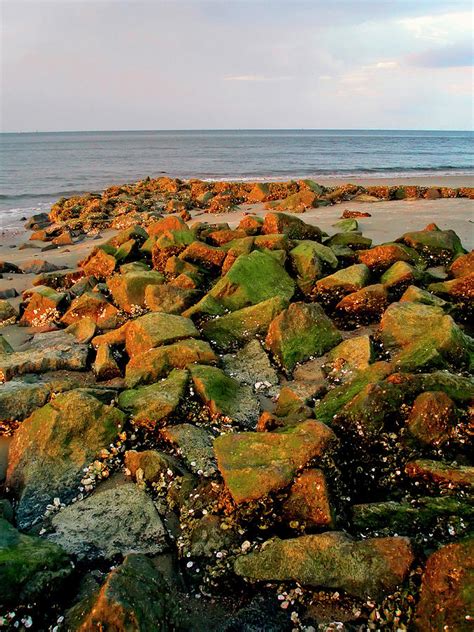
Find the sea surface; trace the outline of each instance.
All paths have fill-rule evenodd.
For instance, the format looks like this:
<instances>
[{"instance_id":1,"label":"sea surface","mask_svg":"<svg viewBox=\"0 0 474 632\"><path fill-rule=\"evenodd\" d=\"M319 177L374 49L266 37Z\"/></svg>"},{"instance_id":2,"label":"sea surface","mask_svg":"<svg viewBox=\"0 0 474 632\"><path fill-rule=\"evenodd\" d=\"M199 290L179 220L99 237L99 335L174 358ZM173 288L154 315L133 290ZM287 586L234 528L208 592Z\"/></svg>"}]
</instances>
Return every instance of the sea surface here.
<instances>
[{"instance_id":1,"label":"sea surface","mask_svg":"<svg viewBox=\"0 0 474 632\"><path fill-rule=\"evenodd\" d=\"M61 197L89 191L99 191L113 184L136 181L147 176L156 177L163 175L186 178L253 180L331 177L389 177L438 175L474 175L473 132L451 131L288 130L235 130L231 131L149 131L103 132L17 133L0 134L0 229L7 229L18 224L21 217L48 210L53 202Z\"/></svg>"}]
</instances>

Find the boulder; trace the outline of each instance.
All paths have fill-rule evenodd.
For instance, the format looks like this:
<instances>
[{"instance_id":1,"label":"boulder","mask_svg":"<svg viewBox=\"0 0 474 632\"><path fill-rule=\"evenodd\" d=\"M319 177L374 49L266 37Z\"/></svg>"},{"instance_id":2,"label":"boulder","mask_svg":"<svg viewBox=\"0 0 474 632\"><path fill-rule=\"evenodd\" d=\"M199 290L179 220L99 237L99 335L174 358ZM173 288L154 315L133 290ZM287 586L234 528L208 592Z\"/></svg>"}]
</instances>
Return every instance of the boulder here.
<instances>
[{"instance_id":1,"label":"boulder","mask_svg":"<svg viewBox=\"0 0 474 632\"><path fill-rule=\"evenodd\" d=\"M188 380L188 374L187 370L174 369L166 379L151 385L139 387L122 391L118 398L118 406L123 410L132 415L132 420L135 425L142 426L152 431L158 423L165 423L167 419L178 407L184 395Z\"/></svg>"},{"instance_id":2,"label":"boulder","mask_svg":"<svg viewBox=\"0 0 474 632\"><path fill-rule=\"evenodd\" d=\"M449 267L449 271L452 277L456 278L460 278L468 275L474 273L474 249L468 253L463 255L458 256Z\"/></svg>"},{"instance_id":3,"label":"boulder","mask_svg":"<svg viewBox=\"0 0 474 632\"><path fill-rule=\"evenodd\" d=\"M271 323L266 338L266 345L285 369L291 372L297 363L308 359L312 356L321 356L341 341L341 335L331 321L326 315L319 304L292 303L289 307L278 315Z\"/></svg>"},{"instance_id":4,"label":"boulder","mask_svg":"<svg viewBox=\"0 0 474 632\"><path fill-rule=\"evenodd\" d=\"M17 521L22 528L42 517L48 503L52 502L54 497L59 497L62 502L66 502L76 495L83 473L83 468L88 466L102 448L107 447L120 431L125 421L123 413L113 407L104 405L96 398L80 390L73 390L56 396L52 401L36 411L17 428L10 448L6 483L19 499L17 510Z\"/></svg>"},{"instance_id":5,"label":"boulder","mask_svg":"<svg viewBox=\"0 0 474 632\"><path fill-rule=\"evenodd\" d=\"M83 632L99 629L140 631L172 629L180 618L174 613L179 609L169 597L169 586L153 562L144 555L132 553L125 557L123 563L110 571L101 587L89 597L81 601L67 613L68 628Z\"/></svg>"},{"instance_id":6,"label":"boulder","mask_svg":"<svg viewBox=\"0 0 474 632\"><path fill-rule=\"evenodd\" d=\"M184 474L184 470L175 458L159 451L150 449L142 451L128 450L125 454L125 466L133 478L138 480L142 480L148 483L160 482L163 476L167 475L169 469L175 474Z\"/></svg>"},{"instance_id":7,"label":"boulder","mask_svg":"<svg viewBox=\"0 0 474 632\"><path fill-rule=\"evenodd\" d=\"M322 275L322 263L318 254L317 243L307 240L301 242L294 248L290 252L290 258L292 266L297 276L296 281L299 288L304 294L309 295L316 282Z\"/></svg>"},{"instance_id":8,"label":"boulder","mask_svg":"<svg viewBox=\"0 0 474 632\"><path fill-rule=\"evenodd\" d=\"M17 376L29 373L42 373L50 371L64 370L81 371L86 369L89 350L87 345L78 343L73 336L63 331L55 331L47 333L36 334L31 341L20 347L15 351L0 352L0 380L7 381Z\"/></svg>"},{"instance_id":9,"label":"boulder","mask_svg":"<svg viewBox=\"0 0 474 632\"><path fill-rule=\"evenodd\" d=\"M372 342L368 334L347 339L342 342L328 353L327 360L323 368L328 375L339 383L346 382L354 377L358 371L364 371L374 359L374 351Z\"/></svg>"},{"instance_id":10,"label":"boulder","mask_svg":"<svg viewBox=\"0 0 474 632\"><path fill-rule=\"evenodd\" d=\"M107 279L107 286L116 305L126 312L132 314L145 307L145 297L147 289L151 286L159 286L164 282L164 278L161 272L154 271L138 271L112 276Z\"/></svg>"},{"instance_id":11,"label":"boulder","mask_svg":"<svg viewBox=\"0 0 474 632\"><path fill-rule=\"evenodd\" d=\"M321 241L322 233L318 227L308 224L299 218L280 212L276 212L266 214L264 220L262 228L262 233L266 235L279 233L286 235L289 239Z\"/></svg>"},{"instance_id":12,"label":"boulder","mask_svg":"<svg viewBox=\"0 0 474 632\"><path fill-rule=\"evenodd\" d=\"M217 367L201 365L193 365L189 367L195 391L200 398L209 409L211 415L227 417L238 425L250 428L255 428L259 413L259 404L250 386L240 384Z\"/></svg>"},{"instance_id":13,"label":"boulder","mask_svg":"<svg viewBox=\"0 0 474 632\"><path fill-rule=\"evenodd\" d=\"M380 280L383 285L392 292L397 291L398 295L407 287L412 284L421 280L423 275L420 271L405 261L398 261L392 265L389 269L385 271Z\"/></svg>"},{"instance_id":14,"label":"boulder","mask_svg":"<svg viewBox=\"0 0 474 632\"><path fill-rule=\"evenodd\" d=\"M340 232L347 232L358 231L359 228L357 220L353 218L344 218L331 225L335 228Z\"/></svg>"},{"instance_id":15,"label":"boulder","mask_svg":"<svg viewBox=\"0 0 474 632\"><path fill-rule=\"evenodd\" d=\"M297 478L296 478L290 489L289 494L282 507L285 520L291 523L296 521L299 526L303 526L306 528L333 528L333 516L329 498L329 494L325 476L322 470L316 469L307 469Z\"/></svg>"},{"instance_id":16,"label":"boulder","mask_svg":"<svg viewBox=\"0 0 474 632\"><path fill-rule=\"evenodd\" d=\"M456 278L452 280L435 283L430 284L428 287L429 291L448 299L456 301L465 302L469 304L472 311L472 304L474 301L474 273L470 273L460 277Z\"/></svg>"},{"instance_id":17,"label":"boulder","mask_svg":"<svg viewBox=\"0 0 474 632\"><path fill-rule=\"evenodd\" d=\"M76 323L80 323L86 319L101 329L112 329L116 328L119 322L119 313L117 308L108 301L100 292L92 291L88 291L73 300L70 306L61 319L62 324L70 325Z\"/></svg>"},{"instance_id":18,"label":"boulder","mask_svg":"<svg viewBox=\"0 0 474 632\"><path fill-rule=\"evenodd\" d=\"M33 259L28 261L21 265L21 269L23 273L28 274L39 274L56 271L62 269L61 267L54 264L45 260L37 259Z\"/></svg>"},{"instance_id":19,"label":"boulder","mask_svg":"<svg viewBox=\"0 0 474 632\"><path fill-rule=\"evenodd\" d=\"M342 318L345 323L353 325L356 324L366 324L378 320L381 316L388 305L388 296L386 288L383 284L373 284L365 287L357 291L344 296L337 304L335 309L338 316Z\"/></svg>"},{"instance_id":20,"label":"boulder","mask_svg":"<svg viewBox=\"0 0 474 632\"><path fill-rule=\"evenodd\" d=\"M331 306L335 305L346 295L361 289L368 284L370 275L368 267L364 264L356 264L340 270L317 281L313 291L313 295L316 299L324 304Z\"/></svg>"},{"instance_id":21,"label":"boulder","mask_svg":"<svg viewBox=\"0 0 474 632\"><path fill-rule=\"evenodd\" d=\"M12 263L4 261L0 261L0 274L6 274L11 273L18 274L22 274L22 270L19 267Z\"/></svg>"},{"instance_id":22,"label":"boulder","mask_svg":"<svg viewBox=\"0 0 474 632\"><path fill-rule=\"evenodd\" d=\"M58 319L60 315L59 309L60 305L64 298L65 294L44 286L37 286L33 292L20 320L20 325L27 326L38 327L47 323Z\"/></svg>"},{"instance_id":23,"label":"boulder","mask_svg":"<svg viewBox=\"0 0 474 632\"><path fill-rule=\"evenodd\" d=\"M238 229L244 231L248 235L254 235L258 234L262 228L263 224L263 218L259 216L253 215L246 215L239 221Z\"/></svg>"},{"instance_id":24,"label":"boulder","mask_svg":"<svg viewBox=\"0 0 474 632\"><path fill-rule=\"evenodd\" d=\"M336 439L334 433L326 426L319 421L307 420L281 432L252 432L234 433L218 436L213 443L219 470L235 503L240 504L258 500L289 485L299 469L303 468L311 459L318 458L328 453Z\"/></svg>"},{"instance_id":25,"label":"boulder","mask_svg":"<svg viewBox=\"0 0 474 632\"><path fill-rule=\"evenodd\" d=\"M202 327L203 335L221 350L228 350L256 337L265 335L272 321L288 304L287 300L279 296L275 296L259 303L232 312L208 321Z\"/></svg>"},{"instance_id":26,"label":"boulder","mask_svg":"<svg viewBox=\"0 0 474 632\"><path fill-rule=\"evenodd\" d=\"M202 266L203 267L212 270L220 269L226 257L226 251L220 247L212 246L199 241L193 241L179 256L179 258L185 261Z\"/></svg>"},{"instance_id":27,"label":"boulder","mask_svg":"<svg viewBox=\"0 0 474 632\"><path fill-rule=\"evenodd\" d=\"M140 317L134 320L129 322L125 332L125 343L127 352L131 359L135 355L139 354L159 346L172 343L192 337L198 337L199 333L191 320L182 316L158 312L153 312Z\"/></svg>"},{"instance_id":28,"label":"boulder","mask_svg":"<svg viewBox=\"0 0 474 632\"><path fill-rule=\"evenodd\" d=\"M8 522L0 517L0 602L3 607L16 607L41 601L48 602L62 589L62 584L72 574L72 567L68 556L60 546L36 537L20 533Z\"/></svg>"},{"instance_id":29,"label":"boulder","mask_svg":"<svg viewBox=\"0 0 474 632\"><path fill-rule=\"evenodd\" d=\"M98 380L109 380L121 376L121 371L117 362L109 345L105 344L99 346L97 352L93 367L93 370Z\"/></svg>"},{"instance_id":30,"label":"boulder","mask_svg":"<svg viewBox=\"0 0 474 632\"><path fill-rule=\"evenodd\" d=\"M0 327L15 323L18 316L16 311L14 307L6 300L0 300Z\"/></svg>"},{"instance_id":31,"label":"boulder","mask_svg":"<svg viewBox=\"0 0 474 632\"><path fill-rule=\"evenodd\" d=\"M168 284L150 285L145 288L145 306L150 310L156 312L163 312L173 314L180 314L196 302L200 296L200 292L196 290L179 287Z\"/></svg>"},{"instance_id":32,"label":"boulder","mask_svg":"<svg viewBox=\"0 0 474 632\"><path fill-rule=\"evenodd\" d=\"M406 262L412 264L423 265L423 260L416 251L402 244L392 243L387 243L368 249L359 251L357 254L359 262L365 264L374 273L382 273L389 269L394 264L398 262Z\"/></svg>"},{"instance_id":33,"label":"boulder","mask_svg":"<svg viewBox=\"0 0 474 632\"><path fill-rule=\"evenodd\" d=\"M193 473L206 476L210 476L214 474L216 470L216 466L213 448L212 436L204 429L188 423L183 423L163 428L160 433L161 437L173 445L184 460L186 465Z\"/></svg>"},{"instance_id":34,"label":"boulder","mask_svg":"<svg viewBox=\"0 0 474 632\"><path fill-rule=\"evenodd\" d=\"M305 212L309 208L315 208L318 204L318 195L309 189L306 189L290 195L276 205L272 203L266 206L271 208L275 207L279 211L285 211L295 213Z\"/></svg>"},{"instance_id":35,"label":"boulder","mask_svg":"<svg viewBox=\"0 0 474 632\"><path fill-rule=\"evenodd\" d=\"M443 444L450 439L453 433L456 420L456 415L453 401L442 391L427 391L419 395L415 400L407 422L407 430L420 444L427 446L438 446Z\"/></svg>"},{"instance_id":36,"label":"boulder","mask_svg":"<svg viewBox=\"0 0 474 632\"><path fill-rule=\"evenodd\" d=\"M126 368L125 382L128 388L133 388L140 384L146 384L154 382L164 377L174 368L183 369L194 363L205 364L212 364L217 363L217 357L207 342L193 339L189 339L172 344L155 348L133 356Z\"/></svg>"},{"instance_id":37,"label":"boulder","mask_svg":"<svg viewBox=\"0 0 474 632\"><path fill-rule=\"evenodd\" d=\"M152 499L142 490L132 483L126 483L101 491L100 487L90 496L67 507L54 516L51 521L54 532L47 536L49 541L60 545L69 553L86 560L101 558L111 560L118 555L124 556L130 553L157 554L167 549L166 532Z\"/></svg>"},{"instance_id":38,"label":"boulder","mask_svg":"<svg viewBox=\"0 0 474 632\"><path fill-rule=\"evenodd\" d=\"M470 466L456 465L452 465L448 463L426 459L417 459L406 464L405 471L408 476L416 480L421 480L440 487L449 489L458 488L474 488L474 467Z\"/></svg>"},{"instance_id":39,"label":"boulder","mask_svg":"<svg viewBox=\"0 0 474 632\"><path fill-rule=\"evenodd\" d=\"M472 594L474 579L474 541L472 537L465 540L444 546L431 554L426 563L421 585L419 602L416 608L414 622L416 630L420 632L436 632L440 630L450 630L458 632L469 632L472 628Z\"/></svg>"},{"instance_id":40,"label":"boulder","mask_svg":"<svg viewBox=\"0 0 474 632\"><path fill-rule=\"evenodd\" d=\"M275 388L278 384L278 376L261 344L258 340L253 340L234 354L229 354L222 357L223 363L226 373L238 381L253 387L257 390L264 390L270 394L276 394Z\"/></svg>"},{"instance_id":41,"label":"boulder","mask_svg":"<svg viewBox=\"0 0 474 632\"><path fill-rule=\"evenodd\" d=\"M388 594L393 592L405 579L414 560L412 548L408 539L403 537L374 538L360 541L354 540L343 532L328 532L317 535L308 535L286 540L275 539L268 541L260 551L239 556L234 564L234 569L237 574L255 580L278 581L296 581L301 584L328 589L342 590L357 597L381 600Z\"/></svg>"},{"instance_id":42,"label":"boulder","mask_svg":"<svg viewBox=\"0 0 474 632\"><path fill-rule=\"evenodd\" d=\"M325 243L332 248L336 246L341 247L346 247L353 250L361 250L370 248L372 244L372 240L356 232L339 232L328 239Z\"/></svg>"},{"instance_id":43,"label":"boulder","mask_svg":"<svg viewBox=\"0 0 474 632\"><path fill-rule=\"evenodd\" d=\"M36 409L44 405L49 397L51 388L46 384L40 382L34 383L13 380L2 385L0 389L0 422L21 421L30 415Z\"/></svg>"},{"instance_id":44,"label":"boulder","mask_svg":"<svg viewBox=\"0 0 474 632\"><path fill-rule=\"evenodd\" d=\"M225 276L221 278L201 301L184 313L187 316L203 314L223 314L226 310L235 311L264 301L277 296L288 301L293 295L295 287L293 281L275 257L265 251L254 251L247 255L240 255Z\"/></svg>"},{"instance_id":45,"label":"boulder","mask_svg":"<svg viewBox=\"0 0 474 632\"><path fill-rule=\"evenodd\" d=\"M83 270L85 275L90 275L95 277L100 280L106 280L114 271L118 262L115 257L116 249L111 246L104 245L93 249L91 253L83 260L78 264Z\"/></svg>"},{"instance_id":46,"label":"boulder","mask_svg":"<svg viewBox=\"0 0 474 632\"><path fill-rule=\"evenodd\" d=\"M465 253L460 240L454 231L450 230L428 230L409 232L404 234L398 241L402 242L419 252L430 265L443 264L447 264L451 262L456 255L461 255Z\"/></svg>"},{"instance_id":47,"label":"boulder","mask_svg":"<svg viewBox=\"0 0 474 632\"><path fill-rule=\"evenodd\" d=\"M405 291L401 297L399 302L405 302L407 301L414 302L440 307L444 309L448 307L449 304L444 300L434 295L427 291L417 287L411 284Z\"/></svg>"},{"instance_id":48,"label":"boulder","mask_svg":"<svg viewBox=\"0 0 474 632\"><path fill-rule=\"evenodd\" d=\"M66 328L65 332L74 336L79 343L87 344L93 339L96 334L97 330L96 324L92 318L88 317L85 317L73 323Z\"/></svg>"}]
</instances>

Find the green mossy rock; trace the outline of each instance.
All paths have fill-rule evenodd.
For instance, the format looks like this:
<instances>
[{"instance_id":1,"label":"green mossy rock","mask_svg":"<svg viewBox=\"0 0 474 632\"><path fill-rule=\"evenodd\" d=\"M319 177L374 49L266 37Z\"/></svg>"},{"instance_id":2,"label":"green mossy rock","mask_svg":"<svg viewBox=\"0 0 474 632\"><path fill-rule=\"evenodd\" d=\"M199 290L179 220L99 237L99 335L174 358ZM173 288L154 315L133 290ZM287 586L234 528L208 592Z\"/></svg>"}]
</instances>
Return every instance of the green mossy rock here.
<instances>
[{"instance_id":1,"label":"green mossy rock","mask_svg":"<svg viewBox=\"0 0 474 632\"><path fill-rule=\"evenodd\" d=\"M174 369L167 378L155 384L122 391L118 399L118 407L132 415L134 424L153 430L157 424L164 423L167 419L178 407L184 396L189 376L187 370Z\"/></svg>"},{"instance_id":2,"label":"green mossy rock","mask_svg":"<svg viewBox=\"0 0 474 632\"><path fill-rule=\"evenodd\" d=\"M213 438L211 434L204 429L187 423L165 427L160 433L162 437L176 448L179 454L184 460L186 465L190 471L201 476L210 476L214 474L216 470L216 466L213 448Z\"/></svg>"},{"instance_id":3,"label":"green mossy rock","mask_svg":"<svg viewBox=\"0 0 474 632\"><path fill-rule=\"evenodd\" d=\"M16 607L39 601L47 602L56 593L60 590L63 583L72 574L72 568L68 556L63 549L59 546L36 537L23 534L19 532L6 520L0 517L0 602L2 606Z\"/></svg>"},{"instance_id":4,"label":"green mossy rock","mask_svg":"<svg viewBox=\"0 0 474 632\"><path fill-rule=\"evenodd\" d=\"M322 275L322 263L318 253L318 243L308 240L301 242L289 252L292 266L297 276L296 281L298 286L303 293L309 295L316 282Z\"/></svg>"},{"instance_id":5,"label":"green mossy rock","mask_svg":"<svg viewBox=\"0 0 474 632\"><path fill-rule=\"evenodd\" d=\"M308 420L282 432L249 432L221 435L214 440L214 448L219 469L232 498L237 504L251 502L265 497L270 493L286 487L293 479L297 471L314 458L324 456L336 440L335 435L326 425L313 420Z\"/></svg>"},{"instance_id":6,"label":"green mossy rock","mask_svg":"<svg viewBox=\"0 0 474 632\"><path fill-rule=\"evenodd\" d=\"M205 364L215 364L218 359L208 343L202 340L190 339L155 348L136 355L131 359L126 368L125 381L127 388L134 388L140 384L150 384L164 377L171 372L173 368L183 369L194 363Z\"/></svg>"},{"instance_id":7,"label":"green mossy rock","mask_svg":"<svg viewBox=\"0 0 474 632\"><path fill-rule=\"evenodd\" d=\"M474 272L451 280L437 283L433 283L428 286L429 291L453 301L465 302L470 304L472 312L472 304L474 301Z\"/></svg>"},{"instance_id":8,"label":"green mossy rock","mask_svg":"<svg viewBox=\"0 0 474 632\"><path fill-rule=\"evenodd\" d=\"M163 276L160 272L154 271L143 271L129 272L126 274L115 275L107 279L107 286L112 296L114 301L121 309L130 314L132 314L140 308L145 307L145 297L146 289L150 286L160 285L165 281Z\"/></svg>"},{"instance_id":9,"label":"green mossy rock","mask_svg":"<svg viewBox=\"0 0 474 632\"><path fill-rule=\"evenodd\" d=\"M188 338L195 337L199 337L199 333L190 319L177 315L158 312L152 312L127 323L125 335L126 337L125 344L127 352L130 358L138 354L159 346L176 342Z\"/></svg>"},{"instance_id":10,"label":"green mossy rock","mask_svg":"<svg viewBox=\"0 0 474 632\"><path fill-rule=\"evenodd\" d=\"M278 315L271 323L266 338L266 345L285 369L291 372L297 364L314 356L321 356L342 340L340 333L323 311L322 307L316 303L309 304L303 303L292 303L289 307Z\"/></svg>"},{"instance_id":11,"label":"green mossy rock","mask_svg":"<svg viewBox=\"0 0 474 632\"><path fill-rule=\"evenodd\" d=\"M12 305L6 300L0 300L0 327L16 322L18 316L16 311Z\"/></svg>"},{"instance_id":12,"label":"green mossy rock","mask_svg":"<svg viewBox=\"0 0 474 632\"><path fill-rule=\"evenodd\" d=\"M325 243L330 247L337 246L344 246L353 249L361 250L365 248L370 248L372 244L372 240L362 235L355 232L339 232L328 239Z\"/></svg>"},{"instance_id":13,"label":"green mossy rock","mask_svg":"<svg viewBox=\"0 0 474 632\"><path fill-rule=\"evenodd\" d=\"M405 472L409 477L419 481L423 481L434 486L436 489L443 488L450 490L460 488L474 489L474 467L454 464L427 459L417 459L407 463L405 467Z\"/></svg>"},{"instance_id":14,"label":"green mossy rock","mask_svg":"<svg viewBox=\"0 0 474 632\"><path fill-rule=\"evenodd\" d=\"M414 559L410 541L403 537L376 538L359 541L355 541L343 532L329 532L317 535L308 535L286 540L275 539L268 541L260 551L237 557L233 568L237 574L254 580L277 581L296 581L301 584L328 589L342 590L361 598L371 597L378 600L392 592L403 582L409 571Z\"/></svg>"},{"instance_id":15,"label":"green mossy rock","mask_svg":"<svg viewBox=\"0 0 474 632\"><path fill-rule=\"evenodd\" d=\"M350 232L357 231L359 227L357 220L352 218L347 219L343 219L331 225L335 228L340 232Z\"/></svg>"},{"instance_id":16,"label":"green mossy rock","mask_svg":"<svg viewBox=\"0 0 474 632\"><path fill-rule=\"evenodd\" d=\"M175 613L178 609L169 598L169 586L152 561L142 554L129 554L120 565L110 572L101 588L89 597L80 602L67 613L68 628L84 632L98 629L148 632L155 631L163 632L173 628L178 619Z\"/></svg>"},{"instance_id":17,"label":"green mossy rock","mask_svg":"<svg viewBox=\"0 0 474 632\"><path fill-rule=\"evenodd\" d=\"M364 264L356 264L340 270L317 281L313 291L313 296L318 300L325 304L334 306L346 295L356 291L369 284L370 274L368 267Z\"/></svg>"},{"instance_id":18,"label":"green mossy rock","mask_svg":"<svg viewBox=\"0 0 474 632\"><path fill-rule=\"evenodd\" d=\"M249 428L255 428L259 413L259 404L250 387L246 385L242 385L232 378L226 375L223 371L216 367L201 365L191 365L190 371L196 393L208 407L212 415L222 415L229 418L237 424Z\"/></svg>"},{"instance_id":19,"label":"green mossy rock","mask_svg":"<svg viewBox=\"0 0 474 632\"><path fill-rule=\"evenodd\" d=\"M30 415L33 411L42 406L47 402L51 391L50 387L46 384L40 382L36 383L31 383L20 381L11 381L4 384L0 387L0 422L8 422L16 420L21 421Z\"/></svg>"},{"instance_id":20,"label":"green mossy rock","mask_svg":"<svg viewBox=\"0 0 474 632\"><path fill-rule=\"evenodd\" d=\"M392 290L407 286L421 280L423 275L420 271L405 261L398 261L392 265L389 269L385 271L380 280L382 284L386 286L388 289Z\"/></svg>"},{"instance_id":21,"label":"green mossy rock","mask_svg":"<svg viewBox=\"0 0 474 632\"><path fill-rule=\"evenodd\" d=\"M318 227L308 224L299 218L280 212L275 213L266 213L262 229L262 233L266 235L274 234L278 233L285 234L289 239L304 240L308 239L317 241L321 241L322 233Z\"/></svg>"},{"instance_id":22,"label":"green mossy rock","mask_svg":"<svg viewBox=\"0 0 474 632\"><path fill-rule=\"evenodd\" d=\"M294 282L277 260L265 251L254 251L249 254L240 256L235 262L225 276L221 278L201 301L184 313L187 316L202 314L218 314L218 305L223 310L235 311L277 296L289 302L294 293L295 287Z\"/></svg>"},{"instance_id":23,"label":"green mossy rock","mask_svg":"<svg viewBox=\"0 0 474 632\"><path fill-rule=\"evenodd\" d=\"M414 249L399 243L386 243L369 249L363 250L357 253L358 258L360 263L366 264L373 273L381 273L387 270L394 264L398 262L407 262L421 269L426 267L424 260Z\"/></svg>"},{"instance_id":24,"label":"green mossy rock","mask_svg":"<svg viewBox=\"0 0 474 632\"><path fill-rule=\"evenodd\" d=\"M145 304L148 309L155 312L163 312L173 314L180 314L198 300L201 295L199 291L166 284L160 285L150 285L145 288Z\"/></svg>"},{"instance_id":25,"label":"green mossy rock","mask_svg":"<svg viewBox=\"0 0 474 632\"><path fill-rule=\"evenodd\" d=\"M276 296L265 301L230 313L208 321L202 327L203 335L221 350L228 350L240 345L247 341L254 339L257 335L265 335L271 322L281 311L287 307L288 301L282 297Z\"/></svg>"},{"instance_id":26,"label":"green mossy rock","mask_svg":"<svg viewBox=\"0 0 474 632\"><path fill-rule=\"evenodd\" d=\"M278 203L271 205L279 211L285 211L295 213L300 213L305 211L306 209L316 207L317 203L318 195L307 189L293 194Z\"/></svg>"},{"instance_id":27,"label":"green mossy rock","mask_svg":"<svg viewBox=\"0 0 474 632\"><path fill-rule=\"evenodd\" d=\"M449 307L448 303L442 299L434 295L427 291L417 287L418 286L410 285L405 291L401 297L399 302L415 302L439 307L445 309Z\"/></svg>"},{"instance_id":28,"label":"green mossy rock","mask_svg":"<svg viewBox=\"0 0 474 632\"><path fill-rule=\"evenodd\" d=\"M411 436L415 438L420 444L427 446L438 446L443 444L452 436L456 420L456 414L453 401L442 391L427 391L418 395L414 403L407 422L407 429Z\"/></svg>"},{"instance_id":29,"label":"green mossy rock","mask_svg":"<svg viewBox=\"0 0 474 632\"><path fill-rule=\"evenodd\" d=\"M6 485L20 498L17 510L17 520L20 527L27 526L43 515L47 504L51 503L54 497L59 497L62 502L66 502L76 495L78 486L83 475L83 468L87 466L94 460L101 449L108 446L122 430L126 415L111 406L103 405L98 399L80 390L74 390L58 395L49 403L35 411L17 430L10 446Z\"/></svg>"},{"instance_id":30,"label":"green mossy rock","mask_svg":"<svg viewBox=\"0 0 474 632\"><path fill-rule=\"evenodd\" d=\"M372 342L368 335L363 335L345 340L338 345L329 352L327 357L327 361L324 366L324 372L339 383L343 383L352 379L357 372L366 370L374 359L374 350Z\"/></svg>"},{"instance_id":31,"label":"green mossy rock","mask_svg":"<svg viewBox=\"0 0 474 632\"><path fill-rule=\"evenodd\" d=\"M389 302L387 290L383 284L372 284L345 296L338 302L335 308L337 314L343 321L345 325L349 324L356 325L369 323L378 320L386 308Z\"/></svg>"},{"instance_id":32,"label":"green mossy rock","mask_svg":"<svg viewBox=\"0 0 474 632\"><path fill-rule=\"evenodd\" d=\"M410 232L406 233L397 241L401 241L418 251L430 265L441 264L447 264L451 262L455 256L466 253L459 238L453 230L437 230L427 230Z\"/></svg>"}]
</instances>

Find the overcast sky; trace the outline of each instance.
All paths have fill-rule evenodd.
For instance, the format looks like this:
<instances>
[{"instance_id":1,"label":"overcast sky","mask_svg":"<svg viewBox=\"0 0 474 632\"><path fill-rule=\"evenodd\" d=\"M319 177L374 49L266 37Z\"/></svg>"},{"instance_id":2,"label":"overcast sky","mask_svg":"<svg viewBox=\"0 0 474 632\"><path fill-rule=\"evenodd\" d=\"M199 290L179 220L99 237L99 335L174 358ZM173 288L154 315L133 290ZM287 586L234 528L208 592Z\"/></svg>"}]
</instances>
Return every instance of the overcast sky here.
<instances>
[{"instance_id":1,"label":"overcast sky","mask_svg":"<svg viewBox=\"0 0 474 632\"><path fill-rule=\"evenodd\" d=\"M2 18L1 73L1 130L15 131L147 129L304 128L472 129L472 2L452 0L326 0L213 0L148 0L71 0L43 1L1 0Z\"/></svg>"}]
</instances>

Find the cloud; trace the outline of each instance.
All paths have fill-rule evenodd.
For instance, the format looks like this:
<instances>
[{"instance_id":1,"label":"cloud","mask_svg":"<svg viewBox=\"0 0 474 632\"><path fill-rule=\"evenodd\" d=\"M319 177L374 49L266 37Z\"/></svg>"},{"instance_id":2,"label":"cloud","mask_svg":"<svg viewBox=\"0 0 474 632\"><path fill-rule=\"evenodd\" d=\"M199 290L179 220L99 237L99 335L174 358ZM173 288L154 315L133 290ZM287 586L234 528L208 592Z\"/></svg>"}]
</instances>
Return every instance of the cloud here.
<instances>
[{"instance_id":1,"label":"cloud","mask_svg":"<svg viewBox=\"0 0 474 632\"><path fill-rule=\"evenodd\" d=\"M429 15L399 19L398 23L413 34L417 38L448 44L452 40L453 36L458 36L462 34L469 35L472 25L472 11L461 11L457 12L452 12L439 15Z\"/></svg>"},{"instance_id":2,"label":"cloud","mask_svg":"<svg viewBox=\"0 0 474 632\"><path fill-rule=\"evenodd\" d=\"M286 81L291 79L293 77L287 76L280 76L272 77L261 75L230 75L223 77L224 81L249 82L257 82L280 81Z\"/></svg>"},{"instance_id":3,"label":"cloud","mask_svg":"<svg viewBox=\"0 0 474 632\"><path fill-rule=\"evenodd\" d=\"M470 67L474 65L474 54L473 47L471 42L467 41L447 46L430 49L406 56L406 61L409 65L428 68L442 68L465 67Z\"/></svg>"}]
</instances>

